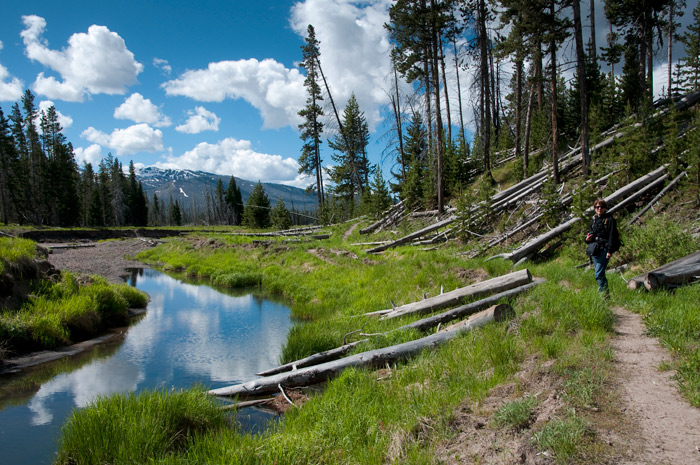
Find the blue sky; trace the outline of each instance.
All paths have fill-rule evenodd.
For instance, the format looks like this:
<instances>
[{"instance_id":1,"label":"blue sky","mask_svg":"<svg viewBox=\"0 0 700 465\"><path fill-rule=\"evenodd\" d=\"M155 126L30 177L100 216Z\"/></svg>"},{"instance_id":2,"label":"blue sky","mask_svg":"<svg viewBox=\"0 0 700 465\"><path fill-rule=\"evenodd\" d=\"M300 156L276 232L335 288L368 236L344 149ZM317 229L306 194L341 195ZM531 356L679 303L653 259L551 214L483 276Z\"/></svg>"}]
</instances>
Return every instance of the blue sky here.
<instances>
[{"instance_id":1,"label":"blue sky","mask_svg":"<svg viewBox=\"0 0 700 465\"><path fill-rule=\"evenodd\" d=\"M302 144L298 134L299 112L306 100L302 71L297 67L308 24L313 24L321 43L322 63L337 104L342 107L354 91L375 135L369 147L373 163L379 162L383 144L377 142L382 132L382 115L386 110L389 69L388 55L389 45L381 25L388 20L388 1L347 2L342 0L270 1L136 1L104 2L86 1L42 2L4 2L0 19L0 106L7 115L26 87L36 95L36 105L46 109L52 102L61 114L65 137L74 144L77 161L97 163L111 151L126 166L131 159L137 165L192 169L305 187L310 181L299 178L297 160ZM324 163L331 163L329 151L324 152Z\"/></svg>"},{"instance_id":2,"label":"blue sky","mask_svg":"<svg viewBox=\"0 0 700 465\"><path fill-rule=\"evenodd\" d=\"M306 101L303 72L297 67L308 24L313 24L321 45L321 62L340 112L353 92L366 116L373 136L368 148L371 162L380 164L390 139L386 137L391 119L387 113L388 95L393 77L389 62L389 43L383 26L388 20L389 0L258 0L149 1L121 0L117 2L36 0L32 2L4 2L0 19L0 106L7 115L27 87L35 94L37 107L46 108L53 103L60 114L65 136L74 144L77 161L97 163L111 151L126 167L131 159L137 165L200 170L243 178L306 187L312 181L299 176L297 162L302 143L298 136L299 112ZM463 104L468 130L473 124L471 95L468 90L470 76L462 75ZM658 95L665 84L665 54L661 48L655 70L655 90ZM596 0L598 46L603 46L608 29L603 16L602 0ZM697 1L689 1L682 23L687 25ZM559 49L563 56L574 53L571 40ZM325 143L322 154L325 166L333 162ZM503 82L507 83L510 64L502 61ZM387 179L391 165L390 159L381 166ZM452 66L447 67L448 81L456 82ZM456 112L456 91L453 87L449 94ZM326 108L327 122L332 124L332 109ZM674 59L680 57L681 46L677 44ZM573 67L564 72L567 79L572 77ZM581 6L585 17L589 6Z\"/></svg>"}]
</instances>

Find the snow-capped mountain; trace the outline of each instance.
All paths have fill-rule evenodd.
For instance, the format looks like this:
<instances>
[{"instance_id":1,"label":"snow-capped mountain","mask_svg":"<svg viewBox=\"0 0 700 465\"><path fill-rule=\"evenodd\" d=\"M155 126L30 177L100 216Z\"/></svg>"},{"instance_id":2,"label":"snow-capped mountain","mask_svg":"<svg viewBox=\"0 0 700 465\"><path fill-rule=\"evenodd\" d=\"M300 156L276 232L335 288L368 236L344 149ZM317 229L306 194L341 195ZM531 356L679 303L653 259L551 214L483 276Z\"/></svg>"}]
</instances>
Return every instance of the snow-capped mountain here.
<instances>
[{"instance_id":1,"label":"snow-capped mountain","mask_svg":"<svg viewBox=\"0 0 700 465\"><path fill-rule=\"evenodd\" d=\"M206 205L206 195L215 193L218 180L222 181L224 191L228 188L231 176L213 174L201 171L162 169L154 167L148 167L136 170L137 179L142 182L143 187L148 199L152 199L154 193L161 199L167 202L170 196L184 206L194 203L198 205ZM274 183L263 183L263 187L273 207L281 197L288 209L294 208L298 211L315 211L317 207L316 195L306 193L303 189ZM257 183L236 177L235 180L245 202Z\"/></svg>"}]
</instances>

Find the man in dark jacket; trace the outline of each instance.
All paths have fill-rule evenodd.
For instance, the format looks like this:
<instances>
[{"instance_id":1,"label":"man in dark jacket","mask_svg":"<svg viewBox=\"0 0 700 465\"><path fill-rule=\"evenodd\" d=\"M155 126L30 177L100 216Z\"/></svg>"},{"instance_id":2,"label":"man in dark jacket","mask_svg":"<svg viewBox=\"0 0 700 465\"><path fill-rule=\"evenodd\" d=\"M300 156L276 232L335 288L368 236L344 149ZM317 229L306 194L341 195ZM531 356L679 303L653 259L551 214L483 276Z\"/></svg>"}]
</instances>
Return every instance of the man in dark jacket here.
<instances>
[{"instance_id":1,"label":"man in dark jacket","mask_svg":"<svg viewBox=\"0 0 700 465\"><path fill-rule=\"evenodd\" d=\"M586 236L585 242L589 244L587 248L587 253L591 258L593 262L595 271L595 278L598 284L599 291L606 296L608 295L608 283L605 273L609 260L614 252L619 248L619 241L616 223L613 217L607 213L607 203L602 199L597 199L594 203L594 209L595 213L590 230Z\"/></svg>"}]
</instances>

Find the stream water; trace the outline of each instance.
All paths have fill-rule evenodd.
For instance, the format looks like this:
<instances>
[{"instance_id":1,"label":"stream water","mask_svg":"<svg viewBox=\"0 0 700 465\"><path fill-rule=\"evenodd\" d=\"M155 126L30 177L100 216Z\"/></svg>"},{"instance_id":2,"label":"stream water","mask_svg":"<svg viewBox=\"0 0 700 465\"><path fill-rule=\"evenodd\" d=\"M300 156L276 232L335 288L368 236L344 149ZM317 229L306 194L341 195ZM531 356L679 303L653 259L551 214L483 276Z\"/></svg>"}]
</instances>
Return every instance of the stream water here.
<instances>
[{"instance_id":1,"label":"stream water","mask_svg":"<svg viewBox=\"0 0 700 465\"><path fill-rule=\"evenodd\" d=\"M133 270L130 284L148 293L151 297L146 314L130 326L125 336L117 341L104 344L78 356L44 365L21 374L0 377L0 465L19 464L28 465L51 464L61 426L73 409L85 407L98 396L105 396L118 392L137 392L144 389L165 388L187 388L197 383L212 389L249 380L258 372L276 366L291 323L289 309L283 304L250 294L235 296L224 294L204 285L188 284L154 270ZM275 415L248 407L238 412L238 419L244 430L255 432L276 419Z\"/></svg>"}]
</instances>

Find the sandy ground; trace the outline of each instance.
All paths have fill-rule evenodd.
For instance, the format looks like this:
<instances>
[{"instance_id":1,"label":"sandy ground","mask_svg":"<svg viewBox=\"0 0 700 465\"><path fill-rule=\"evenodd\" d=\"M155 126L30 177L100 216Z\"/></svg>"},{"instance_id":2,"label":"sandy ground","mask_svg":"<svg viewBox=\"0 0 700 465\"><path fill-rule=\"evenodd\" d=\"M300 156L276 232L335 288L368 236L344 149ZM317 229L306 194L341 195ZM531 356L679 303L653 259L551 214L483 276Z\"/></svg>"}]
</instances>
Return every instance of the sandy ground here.
<instances>
[{"instance_id":1,"label":"sandy ground","mask_svg":"<svg viewBox=\"0 0 700 465\"><path fill-rule=\"evenodd\" d=\"M81 244L81 247L73 248L63 248L66 244L58 244L42 243L41 245L52 250L48 257L48 261L57 268L76 273L102 275L112 282L117 283L124 283L128 274L125 270L129 268L146 267L143 263L125 258L135 256L138 252L153 247L153 242L138 239L127 239L102 242L96 242Z\"/></svg>"}]
</instances>

